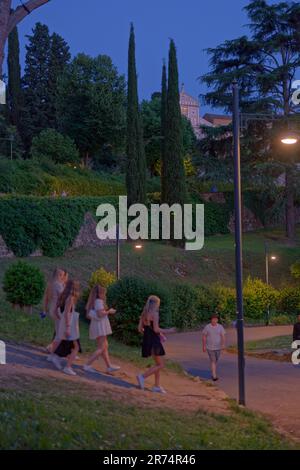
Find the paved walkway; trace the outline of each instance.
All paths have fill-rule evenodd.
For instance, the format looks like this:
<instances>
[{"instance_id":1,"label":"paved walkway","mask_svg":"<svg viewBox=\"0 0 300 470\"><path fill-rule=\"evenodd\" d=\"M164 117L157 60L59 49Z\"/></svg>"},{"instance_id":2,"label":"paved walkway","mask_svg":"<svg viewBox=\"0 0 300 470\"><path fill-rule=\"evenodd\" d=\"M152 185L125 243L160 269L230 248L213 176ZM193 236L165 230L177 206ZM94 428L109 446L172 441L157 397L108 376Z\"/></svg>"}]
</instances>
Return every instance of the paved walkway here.
<instances>
[{"instance_id":1,"label":"paved walkway","mask_svg":"<svg viewBox=\"0 0 300 470\"><path fill-rule=\"evenodd\" d=\"M300 400L298 391L300 386L300 366L295 367L290 363L279 362L246 357L246 398L248 407L269 415L277 426L296 437L300 439ZM207 355L202 353L201 340L201 332L175 334L168 337L167 348L168 356L182 365L191 374L209 380L210 376ZM220 379L217 386L223 390L231 397L236 399L238 395L238 380L237 355L224 352L220 363L219 372ZM278 336L291 334L291 327L259 327L245 329L245 341L255 340ZM235 329L228 329L227 334L227 345L236 344L236 333Z\"/></svg>"}]
</instances>

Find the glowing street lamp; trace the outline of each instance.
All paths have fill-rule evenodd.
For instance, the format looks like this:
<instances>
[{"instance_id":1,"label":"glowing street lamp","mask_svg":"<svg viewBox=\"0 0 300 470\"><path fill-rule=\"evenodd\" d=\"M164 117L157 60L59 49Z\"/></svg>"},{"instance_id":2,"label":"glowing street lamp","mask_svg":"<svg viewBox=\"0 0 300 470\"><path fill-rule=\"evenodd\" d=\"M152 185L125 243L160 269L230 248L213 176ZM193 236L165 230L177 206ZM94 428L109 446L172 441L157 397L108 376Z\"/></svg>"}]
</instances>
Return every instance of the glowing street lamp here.
<instances>
[{"instance_id":1,"label":"glowing street lamp","mask_svg":"<svg viewBox=\"0 0 300 470\"><path fill-rule=\"evenodd\" d=\"M281 138L281 142L286 145L294 145L299 142L299 137L296 133L292 132L288 132L286 135Z\"/></svg>"}]
</instances>

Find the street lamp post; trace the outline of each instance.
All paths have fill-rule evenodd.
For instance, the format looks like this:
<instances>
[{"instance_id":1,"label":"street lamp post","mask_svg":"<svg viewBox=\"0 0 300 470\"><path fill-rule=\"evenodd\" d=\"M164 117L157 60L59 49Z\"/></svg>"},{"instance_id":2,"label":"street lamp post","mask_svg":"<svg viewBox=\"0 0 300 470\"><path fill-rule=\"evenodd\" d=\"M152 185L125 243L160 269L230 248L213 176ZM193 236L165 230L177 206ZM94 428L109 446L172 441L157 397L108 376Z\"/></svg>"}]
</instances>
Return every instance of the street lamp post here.
<instances>
[{"instance_id":1,"label":"street lamp post","mask_svg":"<svg viewBox=\"0 0 300 470\"><path fill-rule=\"evenodd\" d=\"M117 280L120 280L120 228L118 223L116 226L116 268Z\"/></svg>"},{"instance_id":2,"label":"street lamp post","mask_svg":"<svg viewBox=\"0 0 300 470\"><path fill-rule=\"evenodd\" d=\"M120 232L120 227L118 223L116 226L116 270L117 280L120 280L121 276L121 255ZM144 250L143 249L143 245L141 242L137 242L134 246L135 250L140 251Z\"/></svg>"},{"instance_id":3,"label":"street lamp post","mask_svg":"<svg viewBox=\"0 0 300 470\"><path fill-rule=\"evenodd\" d=\"M269 285L269 256L267 243L265 241L265 258L266 280L266 284ZM267 312L266 326L269 326L270 320L270 306L268 303Z\"/></svg>"},{"instance_id":4,"label":"street lamp post","mask_svg":"<svg viewBox=\"0 0 300 470\"><path fill-rule=\"evenodd\" d=\"M270 270L269 268L270 264L270 260L272 261L276 261L277 259L278 258L274 255L270 256L269 250L268 249L268 245L266 241L265 244L265 274L266 284L269 285L270 285ZM266 326L268 326L270 322L270 305L268 305L267 309L267 313Z\"/></svg>"},{"instance_id":5,"label":"street lamp post","mask_svg":"<svg viewBox=\"0 0 300 470\"><path fill-rule=\"evenodd\" d=\"M239 382L239 403L245 406L245 366L244 343L244 326L243 303L243 288L242 261L242 211L241 188L241 175L240 152L240 127L247 127L248 121L266 121L270 122L277 121L282 117L277 117L271 114L239 114L239 89L237 81L233 81L233 132L234 154L234 182L235 194L234 198L235 204L235 230L236 274L237 310L237 324L238 346L238 360ZM282 137L281 142L286 145L294 145L300 141L300 135L290 130ZM266 276L269 282L269 259L266 257Z\"/></svg>"},{"instance_id":6,"label":"street lamp post","mask_svg":"<svg viewBox=\"0 0 300 470\"><path fill-rule=\"evenodd\" d=\"M269 256L267 243L265 241L265 270L266 284L269 285Z\"/></svg>"},{"instance_id":7,"label":"street lamp post","mask_svg":"<svg viewBox=\"0 0 300 470\"><path fill-rule=\"evenodd\" d=\"M242 207L241 184L240 140L240 124L239 101L239 90L238 83L234 81L233 86L233 138L234 160L234 190L235 212L235 252L236 274L237 313L237 327L238 349L238 365L239 387L239 404L245 406L246 402L245 393L245 365L244 342L244 325L243 302L243 283L242 260Z\"/></svg>"}]
</instances>

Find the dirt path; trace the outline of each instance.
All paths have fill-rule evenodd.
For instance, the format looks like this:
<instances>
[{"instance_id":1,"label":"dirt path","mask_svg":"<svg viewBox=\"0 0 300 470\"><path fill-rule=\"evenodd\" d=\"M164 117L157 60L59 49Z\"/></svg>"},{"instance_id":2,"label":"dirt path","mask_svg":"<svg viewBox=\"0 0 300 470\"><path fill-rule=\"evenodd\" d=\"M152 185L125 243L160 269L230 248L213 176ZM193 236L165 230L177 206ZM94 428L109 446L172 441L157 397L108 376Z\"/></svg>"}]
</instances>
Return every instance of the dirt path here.
<instances>
[{"instance_id":1,"label":"dirt path","mask_svg":"<svg viewBox=\"0 0 300 470\"><path fill-rule=\"evenodd\" d=\"M62 381L74 382L89 387L89 394L99 397L104 396L112 399L126 401L127 403L150 407L165 407L182 412L202 410L218 414L226 414L230 413L227 396L224 392L214 387L209 386L197 378L193 378L166 370L163 371L162 382L163 387L169 392L165 395L157 394L150 392L153 380L149 379L147 385L148 389L143 392L136 386L136 376L139 370L133 365L119 361L115 361L122 366L121 371L112 375L105 374L99 367L99 374L88 374L83 371L82 367L84 356L77 361L74 370L79 374L75 377L70 377L55 369L53 365L46 361L46 355L41 348L37 347L7 344L7 365L0 365L0 384L2 388L25 388L26 384L30 385L30 379L41 378L57 380Z\"/></svg>"}]
</instances>

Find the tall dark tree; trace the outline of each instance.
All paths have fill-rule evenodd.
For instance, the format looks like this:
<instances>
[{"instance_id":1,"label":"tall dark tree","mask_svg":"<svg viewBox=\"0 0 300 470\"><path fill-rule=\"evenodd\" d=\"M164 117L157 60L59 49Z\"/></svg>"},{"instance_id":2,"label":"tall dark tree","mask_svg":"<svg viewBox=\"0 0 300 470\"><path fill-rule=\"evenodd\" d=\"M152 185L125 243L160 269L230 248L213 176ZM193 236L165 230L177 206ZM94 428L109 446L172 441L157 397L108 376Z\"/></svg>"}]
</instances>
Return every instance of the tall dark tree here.
<instances>
[{"instance_id":1,"label":"tall dark tree","mask_svg":"<svg viewBox=\"0 0 300 470\"><path fill-rule=\"evenodd\" d=\"M32 32L32 35L28 36L29 43L26 47L26 51L25 71L23 79L24 107L23 125L24 129L23 137L27 150L30 147L33 137L37 135L43 130L49 128L57 128L56 113L55 102L56 104L57 83L58 79L61 75L70 59L70 55L69 48L64 39L55 33L50 35L48 27L38 22Z\"/></svg>"},{"instance_id":2,"label":"tall dark tree","mask_svg":"<svg viewBox=\"0 0 300 470\"><path fill-rule=\"evenodd\" d=\"M20 118L22 103L21 75L20 58L20 54L19 39L17 27L15 27L10 34L8 38L8 102L10 121L12 125L20 129Z\"/></svg>"},{"instance_id":3,"label":"tall dark tree","mask_svg":"<svg viewBox=\"0 0 300 470\"><path fill-rule=\"evenodd\" d=\"M143 133L147 166L150 171L151 176L160 175L161 146L161 118L160 114L161 106L161 93L154 93L149 101L144 99L141 104L141 112L143 124Z\"/></svg>"},{"instance_id":4,"label":"tall dark tree","mask_svg":"<svg viewBox=\"0 0 300 470\"><path fill-rule=\"evenodd\" d=\"M56 33L52 33L50 40L49 62L48 79L48 105L49 109L48 114L49 116L48 127L51 128L57 129L56 109L57 97L57 85L59 77L62 75L67 65L70 61L71 57L69 45L67 43L61 36Z\"/></svg>"},{"instance_id":5,"label":"tall dark tree","mask_svg":"<svg viewBox=\"0 0 300 470\"><path fill-rule=\"evenodd\" d=\"M288 117L297 111L291 100L292 94L292 83L297 78L296 74L300 66L300 28L300 7L299 2L288 2L270 3L264 0L253 0L245 8L250 21L251 37L243 36L234 40L227 41L216 48L208 50L210 57L211 71L201 79L210 89L205 98L209 105L222 108L230 112L232 108L232 94L231 89L233 79L237 79L239 83L241 92L241 111L247 113L269 113L282 118L282 121L286 121ZM287 236L292 240L295 234L294 194L293 165L286 160L285 167L286 177L286 226ZM276 145L269 152L273 141L264 141L265 152L260 154L271 159L278 152L279 140L277 135ZM257 152L252 152L252 157L257 158ZM262 132L266 131L266 125L262 127ZM283 161L284 148L281 152Z\"/></svg>"},{"instance_id":6,"label":"tall dark tree","mask_svg":"<svg viewBox=\"0 0 300 470\"><path fill-rule=\"evenodd\" d=\"M152 175L162 175L162 162L164 147L164 139L166 116L166 96L167 86L165 82L165 97L164 93L158 92L153 93L150 100L143 100L141 106L141 110L143 125L143 133L144 137L147 166ZM183 140L183 149L185 157L190 157L194 154L196 146L196 138L190 121L184 116L182 116Z\"/></svg>"},{"instance_id":7,"label":"tall dark tree","mask_svg":"<svg viewBox=\"0 0 300 470\"><path fill-rule=\"evenodd\" d=\"M135 37L133 24L131 25L129 42L128 59L128 80L127 103L127 157L126 180L128 200L129 205L136 203L146 203L146 161L143 137L142 123L139 105L135 52Z\"/></svg>"},{"instance_id":8,"label":"tall dark tree","mask_svg":"<svg viewBox=\"0 0 300 470\"><path fill-rule=\"evenodd\" d=\"M0 80L2 77L2 70L4 59L4 51L6 42L9 35L14 28L16 26L26 17L33 11L43 5L49 2L49 0L30 0L23 2L15 8L13 9L12 0L0 0Z\"/></svg>"},{"instance_id":9,"label":"tall dark tree","mask_svg":"<svg viewBox=\"0 0 300 470\"><path fill-rule=\"evenodd\" d=\"M164 60L162 69L161 90L161 135L162 138L161 143L161 194L165 196L166 190L164 186L165 184L165 168L166 164L165 149L166 126L167 116L167 75L166 64Z\"/></svg>"},{"instance_id":10,"label":"tall dark tree","mask_svg":"<svg viewBox=\"0 0 300 470\"><path fill-rule=\"evenodd\" d=\"M186 201L186 185L183 155L183 135L179 88L177 57L175 45L173 40L171 40L169 54L168 79L167 106L165 132L164 160L163 181L162 187L163 187L162 201L171 205L175 203L184 204Z\"/></svg>"},{"instance_id":11,"label":"tall dark tree","mask_svg":"<svg viewBox=\"0 0 300 470\"><path fill-rule=\"evenodd\" d=\"M23 79L24 107L24 114L22 117L24 131L22 135L26 149L29 150L33 137L38 134L43 130L49 127L48 124L51 118L49 111L49 54L51 42L48 26L38 23L34 27L31 35L27 37L29 42L26 46L26 50L25 69Z\"/></svg>"},{"instance_id":12,"label":"tall dark tree","mask_svg":"<svg viewBox=\"0 0 300 470\"><path fill-rule=\"evenodd\" d=\"M124 76L119 74L110 57L103 55L93 58L84 54L79 54L74 58L58 81L57 104L57 113L60 132L70 136L75 142L80 151L81 157L86 165L97 163L97 157L106 152L109 147L114 150L124 149L124 137L126 130L126 85Z\"/></svg>"}]
</instances>

